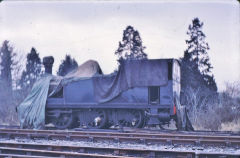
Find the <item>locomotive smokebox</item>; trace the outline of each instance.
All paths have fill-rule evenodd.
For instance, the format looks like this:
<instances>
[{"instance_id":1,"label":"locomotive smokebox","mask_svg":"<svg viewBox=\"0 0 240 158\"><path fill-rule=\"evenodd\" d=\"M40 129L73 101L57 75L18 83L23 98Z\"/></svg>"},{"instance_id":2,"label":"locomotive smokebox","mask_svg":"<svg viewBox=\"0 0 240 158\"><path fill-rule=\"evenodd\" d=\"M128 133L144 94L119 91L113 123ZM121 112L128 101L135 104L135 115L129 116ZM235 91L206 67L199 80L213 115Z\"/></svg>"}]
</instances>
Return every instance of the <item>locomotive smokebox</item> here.
<instances>
[{"instance_id":1,"label":"locomotive smokebox","mask_svg":"<svg viewBox=\"0 0 240 158\"><path fill-rule=\"evenodd\" d=\"M54 58L51 56L47 56L43 58L43 64L45 68L45 73L52 74L52 67L54 62Z\"/></svg>"}]
</instances>

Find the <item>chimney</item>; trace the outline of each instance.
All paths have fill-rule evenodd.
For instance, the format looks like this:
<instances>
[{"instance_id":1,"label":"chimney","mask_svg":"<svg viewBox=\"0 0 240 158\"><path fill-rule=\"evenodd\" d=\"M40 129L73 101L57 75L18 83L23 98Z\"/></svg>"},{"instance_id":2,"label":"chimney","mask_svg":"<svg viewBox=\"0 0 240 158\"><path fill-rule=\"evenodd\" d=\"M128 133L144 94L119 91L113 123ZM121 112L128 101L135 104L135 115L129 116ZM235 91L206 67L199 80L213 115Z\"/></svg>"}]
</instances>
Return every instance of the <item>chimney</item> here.
<instances>
[{"instance_id":1,"label":"chimney","mask_svg":"<svg viewBox=\"0 0 240 158\"><path fill-rule=\"evenodd\" d=\"M54 62L54 58L51 56L47 56L43 58L43 64L45 68L45 73L52 74L52 67Z\"/></svg>"}]
</instances>

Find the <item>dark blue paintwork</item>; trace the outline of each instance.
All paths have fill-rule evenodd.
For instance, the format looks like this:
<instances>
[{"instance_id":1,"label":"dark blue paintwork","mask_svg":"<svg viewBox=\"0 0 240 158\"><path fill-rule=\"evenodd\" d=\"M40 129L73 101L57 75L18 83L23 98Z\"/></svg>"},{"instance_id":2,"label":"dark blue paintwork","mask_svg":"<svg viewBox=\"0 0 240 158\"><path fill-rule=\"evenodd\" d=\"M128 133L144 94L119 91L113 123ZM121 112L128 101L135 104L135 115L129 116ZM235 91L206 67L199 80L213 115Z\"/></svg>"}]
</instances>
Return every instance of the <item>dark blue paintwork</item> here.
<instances>
[{"instance_id":1,"label":"dark blue paintwork","mask_svg":"<svg viewBox=\"0 0 240 158\"><path fill-rule=\"evenodd\" d=\"M173 109L174 101L174 97L179 97L180 93L180 73L178 61L171 59L166 59L172 63L172 76L166 85L160 86L160 100L159 104L152 106L149 105L149 87L135 87L122 92L122 93L113 99L105 103L98 104L94 97L94 92L93 83L92 79L85 79L69 83L63 87L63 98L48 98L47 103L47 108L57 108L55 107L62 108L76 107L83 108L81 107L92 108L104 107L115 108L137 108L141 107L146 108L150 107L157 110L163 108L169 109L169 115L174 115Z\"/></svg>"}]
</instances>

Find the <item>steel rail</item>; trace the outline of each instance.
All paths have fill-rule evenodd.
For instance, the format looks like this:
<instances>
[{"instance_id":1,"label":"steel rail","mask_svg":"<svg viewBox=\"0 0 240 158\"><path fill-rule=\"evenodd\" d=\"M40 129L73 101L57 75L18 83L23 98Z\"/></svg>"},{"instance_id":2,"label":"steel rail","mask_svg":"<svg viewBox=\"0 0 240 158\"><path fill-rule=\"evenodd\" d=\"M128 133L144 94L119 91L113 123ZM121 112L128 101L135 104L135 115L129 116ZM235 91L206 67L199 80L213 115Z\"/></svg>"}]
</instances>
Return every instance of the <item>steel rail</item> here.
<instances>
[{"instance_id":1,"label":"steel rail","mask_svg":"<svg viewBox=\"0 0 240 158\"><path fill-rule=\"evenodd\" d=\"M220 140L221 139L239 140L240 142L240 135L218 135L220 134L212 135L202 135L204 134L199 135L196 131L196 133L186 133L182 134L181 132L170 133L162 132L155 133L157 132L150 133L152 132L145 133L137 132L130 132L126 133L122 132L118 132L92 131L84 131L58 130L42 130L22 129L6 129L8 128L1 129L0 127L0 131L3 132L10 132L23 133L27 133L50 134L60 134L77 135L81 135L85 134L90 135L99 135L116 136L120 136L139 137L150 137L154 138L163 137L170 137L168 138L177 137L186 139L189 138L203 138L201 139L207 138L208 140L208 138Z\"/></svg>"},{"instance_id":2,"label":"steel rail","mask_svg":"<svg viewBox=\"0 0 240 158\"><path fill-rule=\"evenodd\" d=\"M30 149L17 148L11 147L0 147L1 154L13 154L17 153L19 155L23 155L25 158L25 155L39 156L50 157L86 157L103 158L131 158L127 156L122 156L108 155L104 154L90 153L70 152L62 151L52 151L48 150Z\"/></svg>"},{"instance_id":3,"label":"steel rail","mask_svg":"<svg viewBox=\"0 0 240 158\"><path fill-rule=\"evenodd\" d=\"M8 158L55 158L57 157L53 157L41 156L36 156L28 155L14 154L1 154L0 152L0 157L3 158L1 157Z\"/></svg>"},{"instance_id":4,"label":"steel rail","mask_svg":"<svg viewBox=\"0 0 240 158\"><path fill-rule=\"evenodd\" d=\"M9 154L10 151L13 154L19 153L19 151L22 155L26 154L28 156L54 156L77 157L81 156L88 157L100 157L104 158L109 157L117 158L128 157L160 157L165 156L182 157L195 158L212 156L231 157L236 158L240 156L240 152L236 153L226 154L228 153L214 152L192 151L185 151L163 150L157 150L139 149L127 148L105 147L96 147L84 146L62 145L39 144L25 143L16 143L0 142L0 150L1 154Z\"/></svg>"},{"instance_id":5,"label":"steel rail","mask_svg":"<svg viewBox=\"0 0 240 158\"><path fill-rule=\"evenodd\" d=\"M150 134L157 133L155 134L162 133L181 134L194 135L217 135L215 134L220 135L240 136L240 131L212 131L204 130L186 131L178 131L175 129L161 129L143 128L137 129L139 128L123 127L124 128L120 128L102 129L95 129L79 128L75 128L68 130L71 131L80 132L78 131L92 132L96 131L103 132L125 132L125 133L129 132L134 133L132 132L139 133L152 133ZM20 126L16 125L0 125L0 129L20 129ZM47 130L60 131L54 127L50 126L46 126L45 129ZM61 131L63 131L62 129Z\"/></svg>"},{"instance_id":6,"label":"steel rail","mask_svg":"<svg viewBox=\"0 0 240 158\"><path fill-rule=\"evenodd\" d=\"M11 138L19 137L23 138L36 139L51 139L74 140L80 140L95 141L106 140L118 142L129 142L149 144L181 144L204 145L208 145L229 146L240 147L240 136L211 136L199 135L201 136L195 135L169 134L163 133L165 134L159 133L160 134L152 133L145 134L139 133L124 133L102 132L91 132L81 131L73 132L75 131L43 130L32 130L12 129L0 129L0 137Z\"/></svg>"},{"instance_id":7,"label":"steel rail","mask_svg":"<svg viewBox=\"0 0 240 158\"><path fill-rule=\"evenodd\" d=\"M130 137L136 136L153 137L151 138L164 137L172 137L191 138L199 138L201 137L202 139L206 138L219 139L227 139L240 140L240 135L202 135L198 135L198 133L191 134L185 133L184 134L178 133L168 133L164 132L152 133L142 133L130 132L126 133L120 132L105 132L99 131L101 132L95 131L72 131L54 130L41 130L23 129L0 129L0 131L15 132L20 133L18 132L25 133L23 132L30 133L39 133L58 134L79 135L83 134L94 135L98 135L117 136L132 136Z\"/></svg>"}]
</instances>

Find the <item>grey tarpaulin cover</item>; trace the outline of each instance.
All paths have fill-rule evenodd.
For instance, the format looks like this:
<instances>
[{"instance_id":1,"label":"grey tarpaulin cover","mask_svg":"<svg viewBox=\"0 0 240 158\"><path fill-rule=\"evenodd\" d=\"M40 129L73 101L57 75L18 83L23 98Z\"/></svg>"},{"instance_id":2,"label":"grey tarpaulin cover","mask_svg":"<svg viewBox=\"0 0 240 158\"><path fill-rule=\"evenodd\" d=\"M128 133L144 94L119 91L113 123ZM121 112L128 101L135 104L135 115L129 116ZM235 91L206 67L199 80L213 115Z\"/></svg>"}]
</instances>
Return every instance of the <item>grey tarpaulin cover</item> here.
<instances>
[{"instance_id":1,"label":"grey tarpaulin cover","mask_svg":"<svg viewBox=\"0 0 240 158\"><path fill-rule=\"evenodd\" d=\"M92 60L88 60L77 68L70 72L65 76L64 77L58 76L54 76L54 78L50 83L50 91L49 96L52 96L58 92L63 86L69 84L67 83L75 82L81 80L88 79L92 77L97 75L102 74L102 71L97 61Z\"/></svg>"},{"instance_id":2,"label":"grey tarpaulin cover","mask_svg":"<svg viewBox=\"0 0 240 158\"><path fill-rule=\"evenodd\" d=\"M100 76L93 77L94 91L95 98L97 102L101 103L106 102L112 99L120 94L121 92L133 87L155 86L159 86L167 84L168 78L168 64L166 60L156 59L152 60L123 60L121 61L119 70L116 74L105 76L104 75Z\"/></svg>"},{"instance_id":3,"label":"grey tarpaulin cover","mask_svg":"<svg viewBox=\"0 0 240 158\"><path fill-rule=\"evenodd\" d=\"M20 127L23 128L28 128L39 129L45 126L45 107L50 81L51 80L53 76L51 75L45 75L36 82L35 83L30 93L25 99L17 108L18 115L20 123Z\"/></svg>"},{"instance_id":4,"label":"grey tarpaulin cover","mask_svg":"<svg viewBox=\"0 0 240 158\"><path fill-rule=\"evenodd\" d=\"M47 99L49 92L53 91L57 91L58 86L62 86L71 82L79 80L84 78L88 78L100 73L102 73L99 65L96 61L90 60L81 65L76 69L71 72L64 77L59 76L47 75L42 76L38 81L36 81L32 88L31 92L29 94L25 99L17 108L18 116L20 123L20 127L22 128L26 128L39 129L44 128L45 124L45 108ZM50 87L54 88L51 90L49 90L49 86Z\"/></svg>"}]
</instances>

